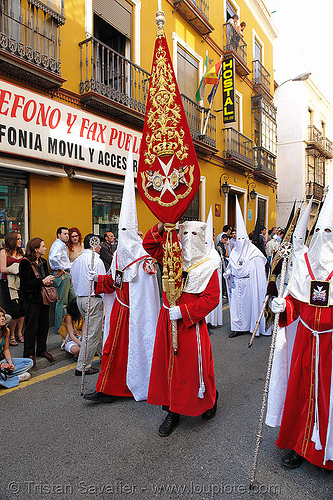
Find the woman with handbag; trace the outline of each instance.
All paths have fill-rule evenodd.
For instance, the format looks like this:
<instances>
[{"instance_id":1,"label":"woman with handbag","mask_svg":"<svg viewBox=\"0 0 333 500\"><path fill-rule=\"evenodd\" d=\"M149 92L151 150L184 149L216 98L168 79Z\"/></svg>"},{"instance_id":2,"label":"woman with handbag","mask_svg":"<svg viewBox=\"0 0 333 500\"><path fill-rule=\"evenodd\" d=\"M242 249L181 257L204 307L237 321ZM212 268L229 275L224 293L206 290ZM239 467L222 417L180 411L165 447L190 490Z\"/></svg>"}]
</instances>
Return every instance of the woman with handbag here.
<instances>
[{"instance_id":1,"label":"woman with handbag","mask_svg":"<svg viewBox=\"0 0 333 500\"><path fill-rule=\"evenodd\" d=\"M6 315L4 310L0 307L0 361L1 359L0 368L0 386L9 389L18 385L22 381L28 380L31 376L28 370L33 366L33 362L31 359L19 358L12 358L9 348L9 340L10 332L6 325Z\"/></svg>"},{"instance_id":2,"label":"woman with handbag","mask_svg":"<svg viewBox=\"0 0 333 500\"><path fill-rule=\"evenodd\" d=\"M24 314L22 298L19 288L19 283L18 272L19 262L24 258L24 252L22 248L22 235L17 231L11 231L6 235L4 248L0 250L0 266L1 278L0 283L3 301L3 306L8 314L12 317L9 327L10 331L9 346L19 346L15 338L15 333L19 342L24 342L22 331L24 319Z\"/></svg>"},{"instance_id":3,"label":"woman with handbag","mask_svg":"<svg viewBox=\"0 0 333 500\"><path fill-rule=\"evenodd\" d=\"M35 356L35 351L37 356L46 358L50 362L56 361L51 354L46 351L46 343L49 326L49 304L45 299L43 303L43 294L52 284L54 277L49 272L47 262L42 256L46 254L46 247L44 241L40 238L32 238L27 242L25 258L20 262L19 269L20 280L25 312L24 349L24 356L32 359L34 364L36 363Z\"/></svg>"}]
</instances>

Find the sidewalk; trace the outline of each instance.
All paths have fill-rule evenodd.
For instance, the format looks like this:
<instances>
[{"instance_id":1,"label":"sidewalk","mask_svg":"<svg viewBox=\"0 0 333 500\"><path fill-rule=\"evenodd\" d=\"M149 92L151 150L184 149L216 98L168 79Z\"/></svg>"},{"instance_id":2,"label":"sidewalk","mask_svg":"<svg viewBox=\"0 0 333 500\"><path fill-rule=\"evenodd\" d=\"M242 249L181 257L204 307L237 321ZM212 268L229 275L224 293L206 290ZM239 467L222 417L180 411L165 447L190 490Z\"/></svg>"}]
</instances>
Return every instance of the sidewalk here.
<instances>
[{"instance_id":1,"label":"sidewalk","mask_svg":"<svg viewBox=\"0 0 333 500\"><path fill-rule=\"evenodd\" d=\"M47 340L47 351L50 352L57 362L67 359L69 360L74 358L70 354L60 348L61 343L62 339L60 335L54 333L54 327L50 327ZM32 368L32 372L51 366L51 363L47 359L38 357L36 355L36 365ZM18 357L23 357L23 343L19 343L19 346L10 346L10 351L13 358Z\"/></svg>"}]
</instances>

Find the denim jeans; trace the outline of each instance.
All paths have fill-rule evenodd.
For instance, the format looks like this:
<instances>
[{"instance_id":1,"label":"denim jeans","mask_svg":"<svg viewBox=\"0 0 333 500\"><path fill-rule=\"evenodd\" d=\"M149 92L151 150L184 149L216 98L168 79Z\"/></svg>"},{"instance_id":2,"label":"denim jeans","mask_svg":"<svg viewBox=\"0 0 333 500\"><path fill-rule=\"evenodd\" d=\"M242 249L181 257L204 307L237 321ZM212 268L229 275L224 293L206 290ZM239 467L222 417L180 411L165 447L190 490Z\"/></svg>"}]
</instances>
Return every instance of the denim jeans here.
<instances>
[{"instance_id":1,"label":"denim jeans","mask_svg":"<svg viewBox=\"0 0 333 500\"><path fill-rule=\"evenodd\" d=\"M54 278L53 284L57 289L59 296L59 300L56 304L55 311L55 333L57 333L62 323L64 317L67 311L67 306L70 301L76 297L73 287L72 277L71 277L70 273L66 272L57 278ZM56 274L56 272L53 273Z\"/></svg>"},{"instance_id":2,"label":"denim jeans","mask_svg":"<svg viewBox=\"0 0 333 500\"><path fill-rule=\"evenodd\" d=\"M18 375L19 375L29 370L33 365L33 360L29 358L13 358L12 361L15 367L13 372L7 376L7 380L3 380L0 376L0 386L9 389L15 387L19 385L19 380Z\"/></svg>"}]
</instances>

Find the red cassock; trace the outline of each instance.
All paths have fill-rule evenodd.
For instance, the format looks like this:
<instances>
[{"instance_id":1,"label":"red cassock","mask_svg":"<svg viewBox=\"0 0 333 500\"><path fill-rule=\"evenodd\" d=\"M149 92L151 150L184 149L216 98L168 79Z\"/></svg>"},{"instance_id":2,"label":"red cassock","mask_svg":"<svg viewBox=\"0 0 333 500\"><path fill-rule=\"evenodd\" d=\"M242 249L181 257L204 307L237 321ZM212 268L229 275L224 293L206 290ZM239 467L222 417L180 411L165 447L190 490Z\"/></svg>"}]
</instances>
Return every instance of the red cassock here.
<instances>
[{"instance_id":1,"label":"red cassock","mask_svg":"<svg viewBox=\"0 0 333 500\"><path fill-rule=\"evenodd\" d=\"M96 391L101 392L108 395L132 397L133 396L126 383L129 337L129 308L125 306L129 304L129 283L124 282L121 290L114 288L112 276L108 275L99 275L96 287L96 294L109 293L116 291L117 297L114 302L110 319L110 332L103 349L101 364L101 371L96 386Z\"/></svg>"},{"instance_id":2,"label":"red cassock","mask_svg":"<svg viewBox=\"0 0 333 500\"><path fill-rule=\"evenodd\" d=\"M333 307L319 308L297 300L289 295L286 299L286 311L280 315L280 326L287 326L300 316L304 323L299 322L293 349L288 384L279 436L275 444L281 449L292 449L305 458L312 464L329 469L333 469L333 461L329 460L323 465L327 432L328 428L330 403L330 394L332 371L332 345ZM315 384L316 339L313 331L323 332L330 330L326 333L319 333L319 346L318 385L317 398L319 421L319 432L322 450L315 450L315 443L311 440L314 424L316 395Z\"/></svg>"},{"instance_id":3,"label":"red cassock","mask_svg":"<svg viewBox=\"0 0 333 500\"><path fill-rule=\"evenodd\" d=\"M178 331L178 353L174 355L172 345L171 323L168 310L162 305L158 320L148 394L148 403L156 405L164 405L169 407L170 411L189 416L199 416L215 404L216 391L213 359L211 345L205 320L205 316L219 304L219 281L217 272L215 270L205 290L197 294L182 293L176 304L180 306L182 319L177 321ZM163 260L162 238L155 225L146 235L143 242L144 249L161 264ZM199 329L202 357L203 378L206 390L202 399L198 397L199 384L198 347L196 329L196 322L199 322ZM163 291L163 303L169 308L168 299Z\"/></svg>"}]
</instances>

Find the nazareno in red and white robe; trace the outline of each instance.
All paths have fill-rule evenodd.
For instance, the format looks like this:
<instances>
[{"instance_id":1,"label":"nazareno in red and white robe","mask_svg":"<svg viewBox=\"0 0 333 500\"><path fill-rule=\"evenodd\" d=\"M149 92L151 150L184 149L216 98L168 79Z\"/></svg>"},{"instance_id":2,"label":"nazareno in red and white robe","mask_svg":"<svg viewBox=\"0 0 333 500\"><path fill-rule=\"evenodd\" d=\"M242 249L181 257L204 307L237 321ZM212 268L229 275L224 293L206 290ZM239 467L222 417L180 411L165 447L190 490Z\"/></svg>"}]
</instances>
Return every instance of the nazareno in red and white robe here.
<instances>
[{"instance_id":1,"label":"nazareno in red and white robe","mask_svg":"<svg viewBox=\"0 0 333 500\"><path fill-rule=\"evenodd\" d=\"M198 294L183 292L176 303L180 308L182 315L182 319L177 321L178 331L178 352L175 356L172 346L171 323L168 310L169 304L165 293L163 291L163 303L158 320L148 394L148 404L167 406L172 412L190 416L198 416L214 406L216 395L216 390L212 350L206 323L205 316L218 305L220 292L218 274L214 271L205 290ZM143 242L144 249L161 264L163 260L162 238L155 225L146 235Z\"/></svg>"}]
</instances>

